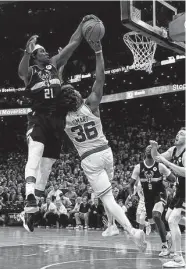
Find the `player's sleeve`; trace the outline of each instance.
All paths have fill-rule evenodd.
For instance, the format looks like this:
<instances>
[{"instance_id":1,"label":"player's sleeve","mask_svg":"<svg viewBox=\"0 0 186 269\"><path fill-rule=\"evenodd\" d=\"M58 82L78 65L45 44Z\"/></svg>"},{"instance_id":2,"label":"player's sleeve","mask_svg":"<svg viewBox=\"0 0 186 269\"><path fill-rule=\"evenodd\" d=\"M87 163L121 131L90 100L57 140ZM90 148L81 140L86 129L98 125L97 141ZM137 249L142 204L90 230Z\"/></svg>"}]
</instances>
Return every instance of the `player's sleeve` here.
<instances>
[{"instance_id":1,"label":"player's sleeve","mask_svg":"<svg viewBox=\"0 0 186 269\"><path fill-rule=\"evenodd\" d=\"M134 168L131 178L135 180L137 180L139 176L140 172L140 164L137 164Z\"/></svg>"},{"instance_id":2,"label":"player's sleeve","mask_svg":"<svg viewBox=\"0 0 186 269\"><path fill-rule=\"evenodd\" d=\"M173 151L175 147L176 146L174 146L170 148L165 152L160 155L163 156L166 160L170 161L172 159Z\"/></svg>"},{"instance_id":3,"label":"player's sleeve","mask_svg":"<svg viewBox=\"0 0 186 269\"><path fill-rule=\"evenodd\" d=\"M160 173L166 177L167 177L171 174L171 170L167 168L164 164L160 163L159 164L159 169Z\"/></svg>"}]
</instances>

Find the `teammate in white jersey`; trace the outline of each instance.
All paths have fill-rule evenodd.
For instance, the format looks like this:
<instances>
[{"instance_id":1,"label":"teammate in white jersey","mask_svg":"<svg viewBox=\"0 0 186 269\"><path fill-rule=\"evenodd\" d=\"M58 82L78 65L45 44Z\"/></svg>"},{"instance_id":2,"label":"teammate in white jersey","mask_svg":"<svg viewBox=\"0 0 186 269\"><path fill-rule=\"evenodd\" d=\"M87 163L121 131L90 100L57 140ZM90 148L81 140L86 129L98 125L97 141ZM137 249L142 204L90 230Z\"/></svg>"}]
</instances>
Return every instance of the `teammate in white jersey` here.
<instances>
[{"instance_id":1,"label":"teammate in white jersey","mask_svg":"<svg viewBox=\"0 0 186 269\"><path fill-rule=\"evenodd\" d=\"M146 249L145 235L143 231L133 228L131 224L120 206L116 202L112 193L112 187L110 182L113 177L113 156L111 148L108 146L108 142L102 130L102 124L100 118L99 105L101 101L103 93L103 88L105 79L104 68L104 62L101 44L100 42L94 42L90 41L89 43L91 47L95 52L96 60L96 78L91 93L84 103L82 96L70 85L62 86L61 98L59 100L62 110L66 109L66 122L65 131L75 146L81 158L81 165L94 191L104 204L108 218L110 224L111 222L113 216L121 225L133 238L138 247L143 251ZM110 225L109 225L108 229L110 229Z\"/></svg>"}]
</instances>

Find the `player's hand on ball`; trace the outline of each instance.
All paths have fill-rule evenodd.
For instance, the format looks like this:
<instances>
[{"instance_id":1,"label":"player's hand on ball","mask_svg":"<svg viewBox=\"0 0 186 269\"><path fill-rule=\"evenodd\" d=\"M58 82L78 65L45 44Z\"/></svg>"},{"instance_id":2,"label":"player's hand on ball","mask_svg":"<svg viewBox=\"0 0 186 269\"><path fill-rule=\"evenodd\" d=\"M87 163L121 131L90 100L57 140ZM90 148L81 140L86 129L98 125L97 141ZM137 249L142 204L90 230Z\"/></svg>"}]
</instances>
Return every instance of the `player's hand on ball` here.
<instances>
[{"instance_id":1,"label":"player's hand on ball","mask_svg":"<svg viewBox=\"0 0 186 269\"><path fill-rule=\"evenodd\" d=\"M95 42L91 40L87 41L90 46L94 51L94 52L101 51L102 50L102 46L100 41L97 41Z\"/></svg>"},{"instance_id":2,"label":"player's hand on ball","mask_svg":"<svg viewBox=\"0 0 186 269\"><path fill-rule=\"evenodd\" d=\"M38 35L34 35L31 37L30 38L27 42L26 47L26 52L30 54L32 53L35 47L37 41Z\"/></svg>"},{"instance_id":3,"label":"player's hand on ball","mask_svg":"<svg viewBox=\"0 0 186 269\"><path fill-rule=\"evenodd\" d=\"M92 14L88 15L87 15L82 19L82 23L84 23L89 20L92 19L97 20L95 21L100 21L100 19L94 15Z\"/></svg>"}]
</instances>

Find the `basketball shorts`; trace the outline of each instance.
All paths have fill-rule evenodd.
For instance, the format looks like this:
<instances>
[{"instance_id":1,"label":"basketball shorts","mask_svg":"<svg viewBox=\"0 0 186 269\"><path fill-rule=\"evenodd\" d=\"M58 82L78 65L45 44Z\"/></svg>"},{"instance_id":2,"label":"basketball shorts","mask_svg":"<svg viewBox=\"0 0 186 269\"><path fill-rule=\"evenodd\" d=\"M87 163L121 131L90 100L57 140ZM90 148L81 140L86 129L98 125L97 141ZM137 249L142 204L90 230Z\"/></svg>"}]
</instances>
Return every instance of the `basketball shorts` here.
<instances>
[{"instance_id":1,"label":"basketball shorts","mask_svg":"<svg viewBox=\"0 0 186 269\"><path fill-rule=\"evenodd\" d=\"M145 201L145 205L147 216L148 219L152 219L152 212L155 211L160 211L158 212L163 213L165 205L166 205L166 194L164 193L159 193L159 194L153 197L146 197ZM160 201L162 205L159 205L159 203Z\"/></svg>"},{"instance_id":2,"label":"basketball shorts","mask_svg":"<svg viewBox=\"0 0 186 269\"><path fill-rule=\"evenodd\" d=\"M64 119L61 117L56 117L55 115L51 114L41 114L36 112L32 112L28 114L28 120L27 137L27 141L29 141L29 137L30 137L35 141L44 144L44 148L43 157L57 159L60 157L63 136L64 134Z\"/></svg>"},{"instance_id":3,"label":"basketball shorts","mask_svg":"<svg viewBox=\"0 0 186 269\"><path fill-rule=\"evenodd\" d=\"M106 150L100 151L92 154L88 156L82 160L81 165L88 180L97 197L100 197L112 189L111 182L110 182L113 178L114 171L113 164L113 156L111 148L107 148Z\"/></svg>"},{"instance_id":4,"label":"basketball shorts","mask_svg":"<svg viewBox=\"0 0 186 269\"><path fill-rule=\"evenodd\" d=\"M139 202L136 213L136 215L146 214L146 210L145 203L141 203Z\"/></svg>"}]
</instances>

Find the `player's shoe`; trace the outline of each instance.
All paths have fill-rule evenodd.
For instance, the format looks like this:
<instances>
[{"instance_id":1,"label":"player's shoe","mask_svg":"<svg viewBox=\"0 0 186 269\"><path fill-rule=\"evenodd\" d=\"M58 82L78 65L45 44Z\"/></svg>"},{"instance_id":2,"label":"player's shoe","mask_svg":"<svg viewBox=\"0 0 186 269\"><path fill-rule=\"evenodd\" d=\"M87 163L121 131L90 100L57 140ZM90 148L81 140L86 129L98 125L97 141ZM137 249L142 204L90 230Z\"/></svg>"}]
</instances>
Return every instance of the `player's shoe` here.
<instances>
[{"instance_id":1,"label":"player's shoe","mask_svg":"<svg viewBox=\"0 0 186 269\"><path fill-rule=\"evenodd\" d=\"M163 265L164 268L185 268L186 264L184 259L182 255L175 255L173 260L165 263Z\"/></svg>"},{"instance_id":2,"label":"player's shoe","mask_svg":"<svg viewBox=\"0 0 186 269\"><path fill-rule=\"evenodd\" d=\"M34 230L34 215L32 214L26 213L23 211L22 213L21 211L20 217L23 222L23 227L29 232L33 232Z\"/></svg>"},{"instance_id":3,"label":"player's shoe","mask_svg":"<svg viewBox=\"0 0 186 269\"><path fill-rule=\"evenodd\" d=\"M162 250L159 254L159 257L165 257L169 256L170 252L169 248L167 246L163 245L162 246Z\"/></svg>"},{"instance_id":4,"label":"player's shoe","mask_svg":"<svg viewBox=\"0 0 186 269\"><path fill-rule=\"evenodd\" d=\"M119 234L119 231L116 225L112 225L108 227L102 234L103 237L114 236Z\"/></svg>"},{"instance_id":5,"label":"player's shoe","mask_svg":"<svg viewBox=\"0 0 186 269\"><path fill-rule=\"evenodd\" d=\"M146 235L149 236L151 232L151 226L149 222L148 223L146 227Z\"/></svg>"},{"instance_id":6,"label":"player's shoe","mask_svg":"<svg viewBox=\"0 0 186 269\"><path fill-rule=\"evenodd\" d=\"M135 243L141 252L145 252L145 251L147 247L147 242L145 240L145 234L142 230L133 228L132 231L132 235Z\"/></svg>"},{"instance_id":7,"label":"player's shoe","mask_svg":"<svg viewBox=\"0 0 186 269\"><path fill-rule=\"evenodd\" d=\"M168 249L170 250L172 246L172 237L171 232L168 232L166 236L167 243L168 245Z\"/></svg>"},{"instance_id":8,"label":"player's shoe","mask_svg":"<svg viewBox=\"0 0 186 269\"><path fill-rule=\"evenodd\" d=\"M24 210L25 213L32 213L32 214L40 210L39 209L39 208L37 204L37 201L34 194L29 194L27 197L26 204Z\"/></svg>"}]
</instances>

